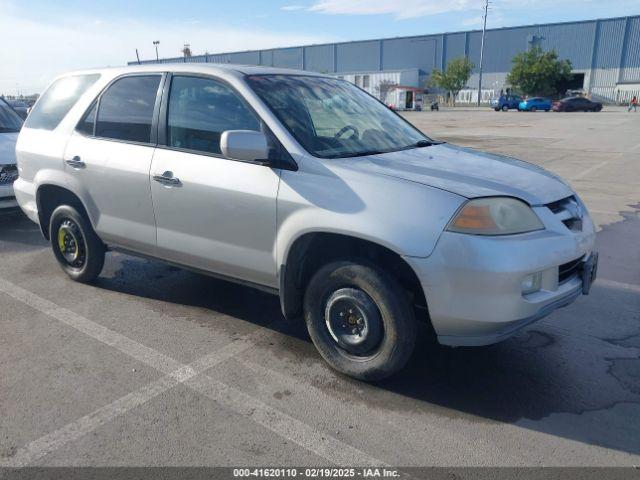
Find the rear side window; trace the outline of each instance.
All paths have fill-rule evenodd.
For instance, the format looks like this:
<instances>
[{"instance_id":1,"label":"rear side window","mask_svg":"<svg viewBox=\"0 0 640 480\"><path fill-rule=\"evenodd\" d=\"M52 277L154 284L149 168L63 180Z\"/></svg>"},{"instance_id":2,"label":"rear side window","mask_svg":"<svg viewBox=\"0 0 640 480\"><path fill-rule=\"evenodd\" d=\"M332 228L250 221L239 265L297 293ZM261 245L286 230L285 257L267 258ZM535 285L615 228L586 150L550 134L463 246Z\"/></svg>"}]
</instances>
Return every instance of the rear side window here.
<instances>
[{"instance_id":1,"label":"rear side window","mask_svg":"<svg viewBox=\"0 0 640 480\"><path fill-rule=\"evenodd\" d=\"M172 78L168 109L168 146L211 153L220 154L220 138L222 133L227 130L247 130L260 131L260 121L231 88L215 80L193 77L176 76Z\"/></svg>"},{"instance_id":2,"label":"rear side window","mask_svg":"<svg viewBox=\"0 0 640 480\"><path fill-rule=\"evenodd\" d=\"M126 77L116 81L102 94L99 101L95 135L99 137L146 143L150 143L151 128L157 93L161 78L160 75Z\"/></svg>"},{"instance_id":3,"label":"rear side window","mask_svg":"<svg viewBox=\"0 0 640 480\"><path fill-rule=\"evenodd\" d=\"M100 74L93 74L89 75L80 75L61 78L55 81L47 90L38 101L30 113L25 123L25 128L52 130L56 128L80 97L100 78Z\"/></svg>"}]
</instances>

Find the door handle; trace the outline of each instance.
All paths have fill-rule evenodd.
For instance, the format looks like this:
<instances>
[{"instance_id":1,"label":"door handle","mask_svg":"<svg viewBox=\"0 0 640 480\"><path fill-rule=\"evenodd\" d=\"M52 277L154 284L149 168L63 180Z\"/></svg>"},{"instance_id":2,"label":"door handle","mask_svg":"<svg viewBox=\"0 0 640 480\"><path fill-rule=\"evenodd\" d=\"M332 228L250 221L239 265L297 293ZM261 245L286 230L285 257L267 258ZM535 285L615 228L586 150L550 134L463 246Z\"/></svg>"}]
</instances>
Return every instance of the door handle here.
<instances>
[{"instance_id":1,"label":"door handle","mask_svg":"<svg viewBox=\"0 0 640 480\"><path fill-rule=\"evenodd\" d=\"M170 171L166 171L161 175L153 175L153 180L166 185L181 185L179 178L173 176L173 173Z\"/></svg>"},{"instance_id":2,"label":"door handle","mask_svg":"<svg viewBox=\"0 0 640 480\"><path fill-rule=\"evenodd\" d=\"M86 164L83 162L79 156L75 156L71 159L64 162L73 168L77 169L86 168Z\"/></svg>"}]
</instances>

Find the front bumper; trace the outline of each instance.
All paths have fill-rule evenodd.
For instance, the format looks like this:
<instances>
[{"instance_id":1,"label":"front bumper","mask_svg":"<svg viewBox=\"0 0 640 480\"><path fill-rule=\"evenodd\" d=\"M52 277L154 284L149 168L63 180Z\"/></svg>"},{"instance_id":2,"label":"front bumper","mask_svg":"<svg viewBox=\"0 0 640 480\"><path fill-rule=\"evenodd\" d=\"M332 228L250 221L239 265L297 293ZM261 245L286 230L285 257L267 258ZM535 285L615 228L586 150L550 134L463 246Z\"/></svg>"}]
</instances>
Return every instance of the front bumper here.
<instances>
[{"instance_id":1,"label":"front bumper","mask_svg":"<svg viewBox=\"0 0 640 480\"><path fill-rule=\"evenodd\" d=\"M14 190L12 184L7 185L0 185L0 210L9 209L9 208L13 209L19 206L14 195Z\"/></svg>"},{"instance_id":2,"label":"front bumper","mask_svg":"<svg viewBox=\"0 0 640 480\"><path fill-rule=\"evenodd\" d=\"M28 182L20 177L14 182L14 192L19 206L29 219L38 224L39 224L39 221L36 198L36 186L34 182Z\"/></svg>"},{"instance_id":3,"label":"front bumper","mask_svg":"<svg viewBox=\"0 0 640 480\"><path fill-rule=\"evenodd\" d=\"M523 327L574 301L582 292L582 278L578 271L567 277L560 278L559 267L579 259L587 260L592 253L595 241L594 225L588 215L584 215L582 229L578 232L572 231L554 217L546 207L533 208L547 227L543 230L526 234L490 237L443 232L431 256L427 258L405 257L420 279L426 297L431 321L440 343L455 346L474 346L495 343L508 337ZM541 288L536 293L523 294L522 283L526 276L540 272Z\"/></svg>"}]
</instances>

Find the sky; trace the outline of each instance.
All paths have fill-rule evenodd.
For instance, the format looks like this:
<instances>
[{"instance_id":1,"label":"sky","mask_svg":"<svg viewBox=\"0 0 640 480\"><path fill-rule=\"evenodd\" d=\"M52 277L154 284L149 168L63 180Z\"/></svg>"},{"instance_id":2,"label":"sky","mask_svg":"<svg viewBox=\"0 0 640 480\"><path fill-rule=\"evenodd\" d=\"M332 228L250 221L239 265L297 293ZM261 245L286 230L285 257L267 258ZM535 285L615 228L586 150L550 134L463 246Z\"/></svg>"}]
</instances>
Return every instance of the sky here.
<instances>
[{"instance_id":1,"label":"sky","mask_svg":"<svg viewBox=\"0 0 640 480\"><path fill-rule=\"evenodd\" d=\"M181 0L0 0L0 38L4 41L0 53L0 94L11 95L41 92L55 76L70 70L98 67L124 65L135 58L136 47L142 60L156 57L152 41L158 40L160 57L179 56L184 43L189 43L194 55L286 46L468 30L481 27L483 0ZM640 14L640 0L491 0L487 28Z\"/></svg>"}]
</instances>

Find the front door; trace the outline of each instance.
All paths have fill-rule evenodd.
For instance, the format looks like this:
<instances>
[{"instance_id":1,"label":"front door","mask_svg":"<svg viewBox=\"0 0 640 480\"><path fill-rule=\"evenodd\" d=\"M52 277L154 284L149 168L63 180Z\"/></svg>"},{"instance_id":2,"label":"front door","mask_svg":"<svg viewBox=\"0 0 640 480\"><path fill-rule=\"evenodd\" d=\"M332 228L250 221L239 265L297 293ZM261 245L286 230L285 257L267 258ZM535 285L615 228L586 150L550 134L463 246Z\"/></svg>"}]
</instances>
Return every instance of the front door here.
<instances>
[{"instance_id":1,"label":"front door","mask_svg":"<svg viewBox=\"0 0 640 480\"><path fill-rule=\"evenodd\" d=\"M96 231L105 242L148 254L155 254L156 230L149 183L149 175L155 140L152 136L152 127L157 95L162 77L158 73L123 77L112 83L94 104L80 122L67 145L64 158L68 181L74 183L73 190L78 192L92 219Z\"/></svg>"},{"instance_id":2,"label":"front door","mask_svg":"<svg viewBox=\"0 0 640 480\"><path fill-rule=\"evenodd\" d=\"M157 227L157 248L160 256L177 263L272 287L277 286L274 252L276 233L276 201L280 171L253 163L224 158L220 150L220 135L226 130L261 130L261 122L235 91L226 84L210 78L175 75L171 81L167 109L166 146L157 148L153 156L151 189Z\"/></svg>"}]
</instances>

